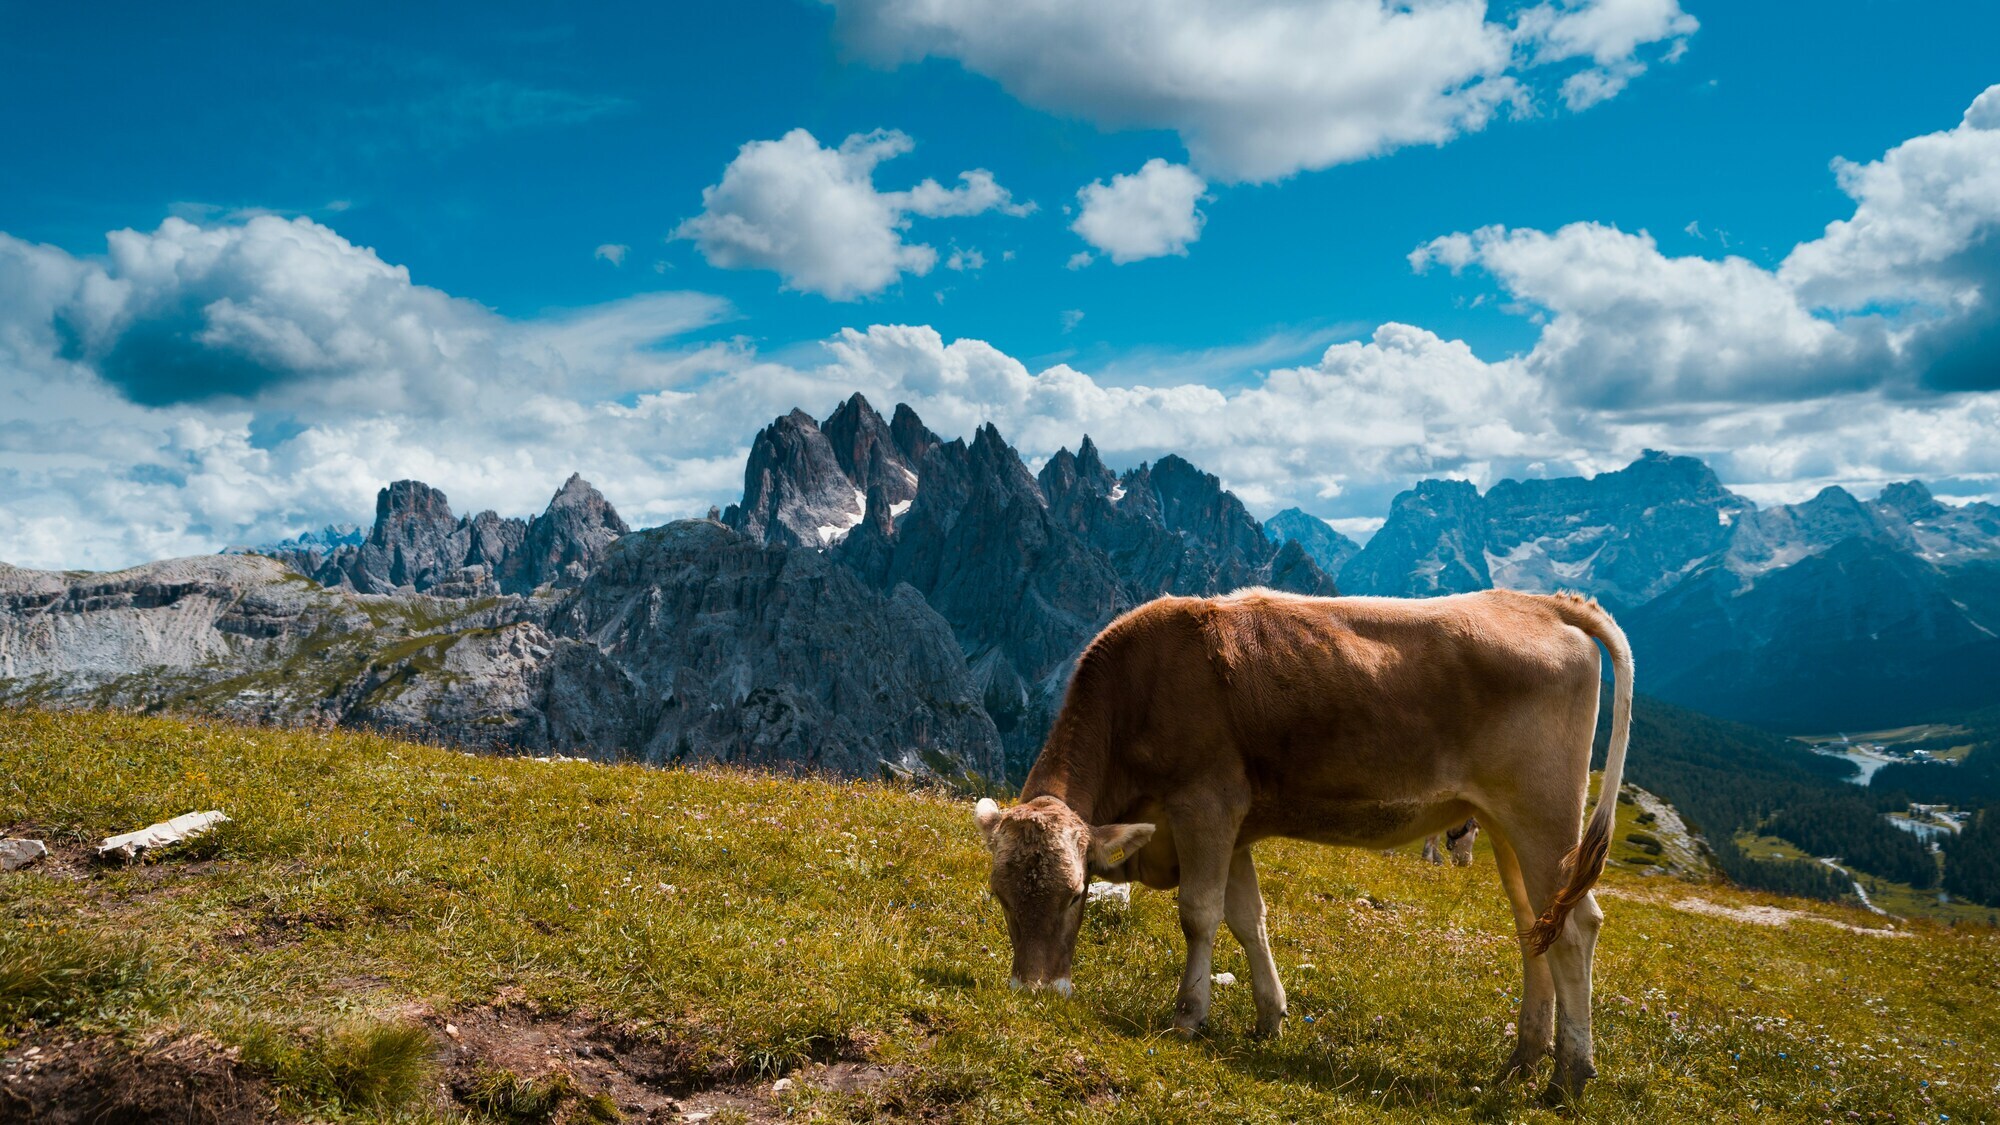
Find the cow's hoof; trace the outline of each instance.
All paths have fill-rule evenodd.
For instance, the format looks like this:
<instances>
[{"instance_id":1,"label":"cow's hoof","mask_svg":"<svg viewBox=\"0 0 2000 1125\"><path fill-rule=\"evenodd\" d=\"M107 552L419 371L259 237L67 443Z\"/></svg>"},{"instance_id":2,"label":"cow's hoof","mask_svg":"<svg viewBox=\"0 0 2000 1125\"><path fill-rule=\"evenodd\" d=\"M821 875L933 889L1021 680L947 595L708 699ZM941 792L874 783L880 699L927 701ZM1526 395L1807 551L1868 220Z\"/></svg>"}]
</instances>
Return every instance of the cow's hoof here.
<instances>
[{"instance_id":1,"label":"cow's hoof","mask_svg":"<svg viewBox=\"0 0 2000 1125\"><path fill-rule=\"evenodd\" d=\"M1568 1108L1573 1108L1579 1104L1587 1082L1596 1076L1596 1069L1590 1059L1566 1060L1558 1057L1556 1068L1542 1094L1542 1100L1549 1105Z\"/></svg>"},{"instance_id":2,"label":"cow's hoof","mask_svg":"<svg viewBox=\"0 0 2000 1125\"><path fill-rule=\"evenodd\" d=\"M1258 1038L1275 1038L1281 1034L1288 1012L1281 1010L1268 1016L1262 1013L1258 1016L1255 1033Z\"/></svg>"},{"instance_id":3,"label":"cow's hoof","mask_svg":"<svg viewBox=\"0 0 2000 1125\"><path fill-rule=\"evenodd\" d=\"M1494 1081L1494 1086L1505 1086L1513 1082L1531 1080L1538 1063L1548 1053L1544 1050L1517 1046L1507 1062L1503 1065Z\"/></svg>"},{"instance_id":4,"label":"cow's hoof","mask_svg":"<svg viewBox=\"0 0 2000 1125\"><path fill-rule=\"evenodd\" d=\"M1191 1020L1187 1017L1183 1016L1176 1019L1174 1029L1177 1035L1186 1040L1191 1040L1199 1036L1205 1028L1207 1022L1205 1018Z\"/></svg>"}]
</instances>

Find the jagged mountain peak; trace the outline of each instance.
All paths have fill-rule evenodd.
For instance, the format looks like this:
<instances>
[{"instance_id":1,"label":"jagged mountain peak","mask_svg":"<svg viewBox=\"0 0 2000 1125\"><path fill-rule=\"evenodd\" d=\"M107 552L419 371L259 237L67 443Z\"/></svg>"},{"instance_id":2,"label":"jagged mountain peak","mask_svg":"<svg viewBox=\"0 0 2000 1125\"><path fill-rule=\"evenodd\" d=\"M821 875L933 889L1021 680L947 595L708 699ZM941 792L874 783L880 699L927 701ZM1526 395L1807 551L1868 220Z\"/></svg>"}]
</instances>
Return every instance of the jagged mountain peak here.
<instances>
[{"instance_id":1,"label":"jagged mountain peak","mask_svg":"<svg viewBox=\"0 0 2000 1125\"><path fill-rule=\"evenodd\" d=\"M1913 522L1942 515L1949 511L1948 507L1937 500L1931 490L1921 481L1911 480L1892 483L1884 487L1876 499L1876 504L1895 512L1906 520Z\"/></svg>"},{"instance_id":2,"label":"jagged mountain peak","mask_svg":"<svg viewBox=\"0 0 2000 1125\"><path fill-rule=\"evenodd\" d=\"M1082 438L1076 456L1080 468L1089 470L1104 469L1099 449L1090 435L1086 433Z\"/></svg>"},{"instance_id":3,"label":"jagged mountain peak","mask_svg":"<svg viewBox=\"0 0 2000 1125\"><path fill-rule=\"evenodd\" d=\"M631 530L600 491L579 473L573 473L552 497L541 518L551 518L560 512L579 510L587 512L591 520L604 526L619 535L629 534Z\"/></svg>"},{"instance_id":4,"label":"jagged mountain peak","mask_svg":"<svg viewBox=\"0 0 2000 1125\"><path fill-rule=\"evenodd\" d=\"M1278 512L1263 523L1263 531L1274 541L1283 544L1295 542L1327 574L1337 574L1362 548L1358 543L1335 529L1324 520L1295 506Z\"/></svg>"},{"instance_id":5,"label":"jagged mountain peak","mask_svg":"<svg viewBox=\"0 0 2000 1125\"><path fill-rule=\"evenodd\" d=\"M398 521L410 519L450 522L455 520L446 493L421 481L406 479L392 482L378 491L374 531L378 536Z\"/></svg>"}]
</instances>

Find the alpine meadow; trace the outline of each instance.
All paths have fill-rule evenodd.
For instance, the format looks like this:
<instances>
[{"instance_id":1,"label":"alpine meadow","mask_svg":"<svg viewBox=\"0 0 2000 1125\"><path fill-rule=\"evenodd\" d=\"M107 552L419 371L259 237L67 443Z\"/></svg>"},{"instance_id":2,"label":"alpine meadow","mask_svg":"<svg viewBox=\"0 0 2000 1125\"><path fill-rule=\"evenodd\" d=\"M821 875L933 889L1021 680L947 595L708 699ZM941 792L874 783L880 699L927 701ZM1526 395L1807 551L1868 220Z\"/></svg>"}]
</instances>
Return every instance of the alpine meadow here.
<instances>
[{"instance_id":1,"label":"alpine meadow","mask_svg":"<svg viewBox=\"0 0 2000 1125\"><path fill-rule=\"evenodd\" d=\"M745 0L727 5L286 7L208 0L189 6L0 7L0 437L0 1121L12 1123L601 1122L2000 1122L2000 67L2000 10L1977 4L1716 5L1708 0L1134 0Z\"/></svg>"}]
</instances>

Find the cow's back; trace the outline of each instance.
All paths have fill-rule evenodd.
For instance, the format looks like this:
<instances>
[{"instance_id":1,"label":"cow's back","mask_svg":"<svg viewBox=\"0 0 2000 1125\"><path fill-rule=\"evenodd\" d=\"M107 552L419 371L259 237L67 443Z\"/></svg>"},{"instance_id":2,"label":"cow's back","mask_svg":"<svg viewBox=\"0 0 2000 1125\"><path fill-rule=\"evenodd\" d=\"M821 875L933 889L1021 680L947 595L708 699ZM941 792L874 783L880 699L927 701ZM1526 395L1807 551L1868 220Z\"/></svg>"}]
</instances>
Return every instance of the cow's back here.
<instances>
[{"instance_id":1,"label":"cow's back","mask_svg":"<svg viewBox=\"0 0 2000 1125\"><path fill-rule=\"evenodd\" d=\"M1264 799L1282 801L1317 798L1417 799L1463 785L1484 766L1508 768L1492 757L1517 750L1494 732L1535 710L1571 706L1596 689L1596 650L1587 637L1567 626L1541 597L1496 591L1438 599L1316 598L1253 590L1218 599L1188 600L1176 608L1198 622L1217 693L1203 699L1181 687L1155 700L1173 730L1199 730L1217 708L1227 713L1228 744L1209 751L1240 762L1241 775Z\"/></svg>"}]
</instances>

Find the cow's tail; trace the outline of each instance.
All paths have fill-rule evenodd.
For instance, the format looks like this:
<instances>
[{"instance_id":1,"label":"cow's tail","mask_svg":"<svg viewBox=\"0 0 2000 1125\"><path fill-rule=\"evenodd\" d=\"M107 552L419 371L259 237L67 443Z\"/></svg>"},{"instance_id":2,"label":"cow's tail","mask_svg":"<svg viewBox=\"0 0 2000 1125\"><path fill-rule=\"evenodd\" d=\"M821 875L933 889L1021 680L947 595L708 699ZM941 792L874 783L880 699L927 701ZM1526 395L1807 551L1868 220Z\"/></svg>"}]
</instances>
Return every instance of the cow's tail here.
<instances>
[{"instance_id":1,"label":"cow's tail","mask_svg":"<svg viewBox=\"0 0 2000 1125\"><path fill-rule=\"evenodd\" d=\"M1526 935L1533 953L1542 954L1559 938L1568 916L1600 878L1607 858L1629 739L1634 683L1634 665L1628 639L1610 615L1594 601L1574 595L1560 595L1552 600L1561 619L1602 643L1611 658L1614 677L1614 701L1609 747L1597 799L1580 841L1563 860L1564 883Z\"/></svg>"}]
</instances>

